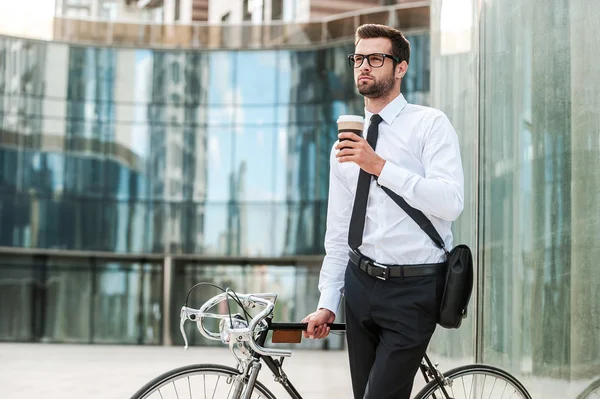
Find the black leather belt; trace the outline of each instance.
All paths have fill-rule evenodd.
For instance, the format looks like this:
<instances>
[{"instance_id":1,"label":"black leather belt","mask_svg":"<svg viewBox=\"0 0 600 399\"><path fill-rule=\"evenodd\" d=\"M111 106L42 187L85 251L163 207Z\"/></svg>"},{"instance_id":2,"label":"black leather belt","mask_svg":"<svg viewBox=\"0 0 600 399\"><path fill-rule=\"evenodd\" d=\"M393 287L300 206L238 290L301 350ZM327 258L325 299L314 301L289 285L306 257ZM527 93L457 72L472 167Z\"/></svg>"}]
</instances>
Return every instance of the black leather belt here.
<instances>
[{"instance_id":1,"label":"black leather belt","mask_svg":"<svg viewBox=\"0 0 600 399\"><path fill-rule=\"evenodd\" d=\"M354 264L361 270L369 275L386 281L389 278L396 278L415 277L433 275L444 272L446 263L445 262L428 264L402 265L386 265L380 264L365 256L357 252L351 250L349 253L350 260Z\"/></svg>"}]
</instances>

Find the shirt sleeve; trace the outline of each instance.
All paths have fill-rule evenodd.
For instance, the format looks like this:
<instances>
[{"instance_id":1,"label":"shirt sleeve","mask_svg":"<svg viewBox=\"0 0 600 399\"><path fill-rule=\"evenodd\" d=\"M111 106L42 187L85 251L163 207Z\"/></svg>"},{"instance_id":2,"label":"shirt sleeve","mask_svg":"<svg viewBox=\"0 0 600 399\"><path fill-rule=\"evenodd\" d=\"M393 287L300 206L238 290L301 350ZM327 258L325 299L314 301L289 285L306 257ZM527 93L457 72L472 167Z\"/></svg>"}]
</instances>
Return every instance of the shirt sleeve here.
<instances>
[{"instance_id":1,"label":"shirt sleeve","mask_svg":"<svg viewBox=\"0 0 600 399\"><path fill-rule=\"evenodd\" d=\"M333 147L330 158L330 178L326 229L324 245L326 254L321 269L318 287L321 294L317 309L324 308L337 314L344 289L344 277L349 258L348 256L349 246L347 242L349 225L353 203L353 195L340 171L340 165L335 156L336 151Z\"/></svg>"},{"instance_id":2,"label":"shirt sleeve","mask_svg":"<svg viewBox=\"0 0 600 399\"><path fill-rule=\"evenodd\" d=\"M446 115L440 112L434 119L432 124L425 130L422 162L425 173L424 177L386 160L385 164L378 178L378 183L388 188L405 199L408 204L426 214L448 221L455 221L460 215L464 206L464 179L458 139L457 135Z\"/></svg>"}]
</instances>

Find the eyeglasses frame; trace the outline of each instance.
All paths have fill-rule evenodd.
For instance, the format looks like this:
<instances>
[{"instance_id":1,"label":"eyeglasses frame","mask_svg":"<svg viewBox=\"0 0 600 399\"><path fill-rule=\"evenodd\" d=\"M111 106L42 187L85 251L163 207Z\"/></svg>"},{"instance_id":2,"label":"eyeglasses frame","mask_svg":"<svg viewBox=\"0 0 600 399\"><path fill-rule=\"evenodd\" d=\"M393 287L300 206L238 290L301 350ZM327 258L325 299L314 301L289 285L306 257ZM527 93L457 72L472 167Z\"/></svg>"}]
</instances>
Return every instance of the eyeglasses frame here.
<instances>
[{"instance_id":1,"label":"eyeglasses frame","mask_svg":"<svg viewBox=\"0 0 600 399\"><path fill-rule=\"evenodd\" d=\"M382 67L385 63L385 58L392 59L395 64L400 63L400 59L390 54L382 53L372 53L367 55L356 53L347 54L349 66L355 69L360 68L363 64L366 59L370 67L374 68L378 68ZM378 66L374 66L371 64L370 57L374 55L383 56L384 60L382 64ZM351 58L358 55L363 57L362 62L357 66Z\"/></svg>"}]
</instances>

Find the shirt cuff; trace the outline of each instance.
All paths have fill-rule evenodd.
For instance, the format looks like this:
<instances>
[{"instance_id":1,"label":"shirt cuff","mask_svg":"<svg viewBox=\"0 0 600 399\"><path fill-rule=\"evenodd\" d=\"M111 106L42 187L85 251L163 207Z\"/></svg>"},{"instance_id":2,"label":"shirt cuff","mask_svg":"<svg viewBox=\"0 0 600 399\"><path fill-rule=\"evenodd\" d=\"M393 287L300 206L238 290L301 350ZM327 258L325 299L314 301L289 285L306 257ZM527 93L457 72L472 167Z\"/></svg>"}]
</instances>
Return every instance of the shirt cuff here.
<instances>
[{"instance_id":1,"label":"shirt cuff","mask_svg":"<svg viewBox=\"0 0 600 399\"><path fill-rule=\"evenodd\" d=\"M331 311L336 315L341 301L342 295L337 289L333 288L331 289L327 289L322 291L318 304L317 309L325 308Z\"/></svg>"},{"instance_id":2,"label":"shirt cuff","mask_svg":"<svg viewBox=\"0 0 600 399\"><path fill-rule=\"evenodd\" d=\"M412 174L412 173L407 170L392 163L386 160L385 164L381 171L377 181L379 185L384 186L390 189L396 193L400 196L405 184Z\"/></svg>"}]
</instances>

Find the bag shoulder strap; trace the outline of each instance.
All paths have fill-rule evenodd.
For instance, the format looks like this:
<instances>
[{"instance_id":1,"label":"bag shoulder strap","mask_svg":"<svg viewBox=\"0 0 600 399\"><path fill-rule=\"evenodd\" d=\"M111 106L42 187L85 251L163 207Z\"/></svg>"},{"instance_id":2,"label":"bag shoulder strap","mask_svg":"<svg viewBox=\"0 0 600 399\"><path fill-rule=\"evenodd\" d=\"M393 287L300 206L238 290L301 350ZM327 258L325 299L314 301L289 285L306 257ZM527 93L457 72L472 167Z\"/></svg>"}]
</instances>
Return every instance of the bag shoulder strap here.
<instances>
[{"instance_id":1,"label":"bag shoulder strap","mask_svg":"<svg viewBox=\"0 0 600 399\"><path fill-rule=\"evenodd\" d=\"M408 214L431 239L434 243L448 255L448 251L445 247L445 243L429 219L419 210L411 206L400 196L386 187L380 186L404 211Z\"/></svg>"}]
</instances>

